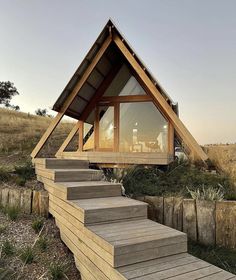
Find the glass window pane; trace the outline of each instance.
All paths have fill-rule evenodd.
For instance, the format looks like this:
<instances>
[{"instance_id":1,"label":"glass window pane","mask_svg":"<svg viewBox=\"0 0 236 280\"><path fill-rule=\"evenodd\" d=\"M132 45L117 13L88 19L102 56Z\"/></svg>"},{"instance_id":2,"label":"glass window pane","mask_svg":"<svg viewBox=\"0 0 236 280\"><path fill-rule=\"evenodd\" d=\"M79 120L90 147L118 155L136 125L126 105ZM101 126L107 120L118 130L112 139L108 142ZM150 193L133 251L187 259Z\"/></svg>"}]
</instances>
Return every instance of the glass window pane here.
<instances>
[{"instance_id":1,"label":"glass window pane","mask_svg":"<svg viewBox=\"0 0 236 280\"><path fill-rule=\"evenodd\" d=\"M113 149L114 145L114 107L100 106L99 109L99 120L100 118L99 125L99 148L106 149Z\"/></svg>"},{"instance_id":2,"label":"glass window pane","mask_svg":"<svg viewBox=\"0 0 236 280\"><path fill-rule=\"evenodd\" d=\"M145 91L144 90L141 86L133 76L131 76L131 77L128 81L125 86L119 94L119 96L136 95L146 95Z\"/></svg>"},{"instance_id":3,"label":"glass window pane","mask_svg":"<svg viewBox=\"0 0 236 280\"><path fill-rule=\"evenodd\" d=\"M120 103L120 137L119 152L167 152L168 134L168 123L167 121L152 102L142 102L138 103Z\"/></svg>"},{"instance_id":4,"label":"glass window pane","mask_svg":"<svg viewBox=\"0 0 236 280\"><path fill-rule=\"evenodd\" d=\"M131 73L128 67L124 64L116 76L111 83L107 90L105 91L104 96L120 96L139 95L146 95L145 91L144 90L135 78Z\"/></svg>"}]
</instances>

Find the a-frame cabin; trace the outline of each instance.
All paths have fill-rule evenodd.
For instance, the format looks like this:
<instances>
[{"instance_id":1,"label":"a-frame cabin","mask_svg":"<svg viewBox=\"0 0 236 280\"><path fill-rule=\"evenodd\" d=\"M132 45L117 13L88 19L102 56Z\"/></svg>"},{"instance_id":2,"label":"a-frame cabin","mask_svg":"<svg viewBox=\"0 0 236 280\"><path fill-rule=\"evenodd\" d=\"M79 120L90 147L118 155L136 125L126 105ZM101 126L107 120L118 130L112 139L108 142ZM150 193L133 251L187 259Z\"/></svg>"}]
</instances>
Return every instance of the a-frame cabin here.
<instances>
[{"instance_id":1,"label":"a-frame cabin","mask_svg":"<svg viewBox=\"0 0 236 280\"><path fill-rule=\"evenodd\" d=\"M175 152L174 139L179 139L189 156L195 159L206 160L207 156L191 134L178 117L178 107L150 73L115 26L110 19L56 102L52 108L58 113L32 153L33 158L37 157L41 149L64 115L74 118L78 121L56 154L57 158L88 160L92 163L104 165L149 164L166 165L173 161ZM72 139L78 133L77 150L68 152L66 148Z\"/></svg>"},{"instance_id":2,"label":"a-frame cabin","mask_svg":"<svg viewBox=\"0 0 236 280\"><path fill-rule=\"evenodd\" d=\"M54 106L54 110L59 112L32 153L37 179L42 182L49 195L49 212L54 216L56 224L60 231L61 238L74 255L75 263L80 272L82 280L128 280L173 279L177 280L192 279L236 279L233 275L221 269L196 258L187 253L187 238L186 234L157 223L147 218L147 203L131 199L122 195L122 187L120 183L105 181L102 170L90 168L90 163L115 165L116 164L167 164L173 160L174 152L174 135L178 136L185 144L192 156L204 160L208 158L179 119L177 113L177 109L167 95L153 78L128 45L110 20ZM74 117L78 121L57 153L57 158L36 158L46 141L60 121L64 115ZM79 130L78 150L69 153L64 151Z\"/></svg>"}]
</instances>

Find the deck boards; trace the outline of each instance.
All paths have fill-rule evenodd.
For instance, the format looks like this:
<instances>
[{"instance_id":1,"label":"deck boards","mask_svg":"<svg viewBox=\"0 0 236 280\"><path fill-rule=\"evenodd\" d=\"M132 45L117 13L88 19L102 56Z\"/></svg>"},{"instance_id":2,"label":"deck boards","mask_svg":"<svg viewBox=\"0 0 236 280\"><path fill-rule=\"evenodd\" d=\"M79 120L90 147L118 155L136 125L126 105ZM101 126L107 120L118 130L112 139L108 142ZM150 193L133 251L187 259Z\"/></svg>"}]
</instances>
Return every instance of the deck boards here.
<instances>
[{"instance_id":1,"label":"deck boards","mask_svg":"<svg viewBox=\"0 0 236 280\"><path fill-rule=\"evenodd\" d=\"M236 280L236 276L188 254L187 249L187 240L185 234L147 219L147 207L145 203L127 198L121 196L120 185L91 179L89 170L83 172L84 169L70 169L52 169L56 166L64 167L66 160L57 163L54 158L49 169L45 168L47 160L39 160L36 164L36 171L39 180L43 182L49 193L49 211L55 218L56 223L60 230L62 240L74 254L76 265L81 273L82 280L159 280L163 279L176 280L198 279L213 280ZM62 170L67 182L58 181L54 175ZM83 162L79 161L78 165L83 166ZM90 181L85 178L87 173ZM71 163L76 167L76 162ZM103 191L105 197L102 197Z\"/></svg>"}]
</instances>

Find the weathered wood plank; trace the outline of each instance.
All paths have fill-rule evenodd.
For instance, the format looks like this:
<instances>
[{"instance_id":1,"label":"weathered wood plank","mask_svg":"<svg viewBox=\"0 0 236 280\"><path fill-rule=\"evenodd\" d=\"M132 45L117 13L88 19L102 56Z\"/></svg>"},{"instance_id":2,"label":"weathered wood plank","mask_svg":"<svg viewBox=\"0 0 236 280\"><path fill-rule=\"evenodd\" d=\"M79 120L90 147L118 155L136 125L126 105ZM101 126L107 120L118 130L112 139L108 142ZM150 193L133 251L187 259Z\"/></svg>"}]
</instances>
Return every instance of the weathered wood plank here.
<instances>
[{"instance_id":1,"label":"weathered wood plank","mask_svg":"<svg viewBox=\"0 0 236 280\"><path fill-rule=\"evenodd\" d=\"M145 267L140 266L140 269L137 265L137 269L131 270L123 273L123 275L127 277L127 279L132 279L136 277L140 277L140 279L142 279L149 276L151 277L151 275L160 271L169 270L167 269L172 269L179 266L186 265L199 261L198 259L190 255L188 255L184 257L178 258L178 254L173 257L168 257L157 259L152 265L144 266ZM167 259L163 261L162 260L162 259ZM158 279L160 278L156 278L154 279Z\"/></svg>"},{"instance_id":2,"label":"weathered wood plank","mask_svg":"<svg viewBox=\"0 0 236 280\"><path fill-rule=\"evenodd\" d=\"M183 202L183 230L191 240L197 241L197 220L196 209L195 200L191 199L184 199Z\"/></svg>"},{"instance_id":3,"label":"weathered wood plank","mask_svg":"<svg viewBox=\"0 0 236 280\"><path fill-rule=\"evenodd\" d=\"M40 212L39 203L39 198L40 194L39 191L35 191L34 189L33 193L32 204L32 213L37 214L41 213Z\"/></svg>"},{"instance_id":4,"label":"weathered wood plank","mask_svg":"<svg viewBox=\"0 0 236 280\"><path fill-rule=\"evenodd\" d=\"M215 245L215 240L216 236L215 232L216 230L215 215L215 211L216 205L214 201L204 201L198 200L196 201L197 219L198 236L198 240L201 244L208 245Z\"/></svg>"},{"instance_id":5,"label":"weathered wood plank","mask_svg":"<svg viewBox=\"0 0 236 280\"><path fill-rule=\"evenodd\" d=\"M173 222L174 206L174 197L164 197L164 223L166 226L173 227Z\"/></svg>"},{"instance_id":6,"label":"weathered wood plank","mask_svg":"<svg viewBox=\"0 0 236 280\"><path fill-rule=\"evenodd\" d=\"M59 153L57 154L57 158L71 159L76 159L87 160L91 163L98 163L123 164L156 164L165 165L171 163L170 156L168 153L133 153L111 152L103 152L99 151L93 152L80 152L76 151L78 152L67 152Z\"/></svg>"},{"instance_id":7,"label":"weathered wood plank","mask_svg":"<svg viewBox=\"0 0 236 280\"><path fill-rule=\"evenodd\" d=\"M173 214L173 228L174 228L180 231L183 231L183 198L179 197L175 197L174 199Z\"/></svg>"},{"instance_id":8,"label":"weathered wood plank","mask_svg":"<svg viewBox=\"0 0 236 280\"><path fill-rule=\"evenodd\" d=\"M5 207L8 205L9 197L9 189L7 188L5 188L1 190L1 200L2 198L1 203L4 208Z\"/></svg>"},{"instance_id":9,"label":"weathered wood plank","mask_svg":"<svg viewBox=\"0 0 236 280\"><path fill-rule=\"evenodd\" d=\"M21 195L21 191L17 189L10 189L9 192L9 200L8 204L11 208L12 207L20 208Z\"/></svg>"},{"instance_id":10,"label":"weathered wood plank","mask_svg":"<svg viewBox=\"0 0 236 280\"><path fill-rule=\"evenodd\" d=\"M49 214L49 195L47 191L42 191L40 192L39 201L39 212L40 216L46 217L47 218Z\"/></svg>"},{"instance_id":11,"label":"weathered wood plank","mask_svg":"<svg viewBox=\"0 0 236 280\"><path fill-rule=\"evenodd\" d=\"M217 202L216 203L216 244L219 246L223 246L227 248L236 248L236 202L234 201L219 201Z\"/></svg>"},{"instance_id":12,"label":"weathered wood plank","mask_svg":"<svg viewBox=\"0 0 236 280\"><path fill-rule=\"evenodd\" d=\"M26 214L30 214L31 212L32 196L32 190L28 189L26 189L22 191L21 196L21 200L20 205L22 212Z\"/></svg>"},{"instance_id":13,"label":"weathered wood plank","mask_svg":"<svg viewBox=\"0 0 236 280\"><path fill-rule=\"evenodd\" d=\"M164 201L163 197L151 196L145 196L143 200L149 204L148 209L148 217L153 220L159 223L163 223L164 217Z\"/></svg>"},{"instance_id":14,"label":"weathered wood plank","mask_svg":"<svg viewBox=\"0 0 236 280\"><path fill-rule=\"evenodd\" d=\"M106 262L98 255L89 248L86 244L82 243L76 235L65 226L61 223L57 223L60 229L64 236L67 236L70 241L74 240L73 241L73 243L71 242L70 250L74 253L78 252L78 250L81 250L85 256L91 260L108 278L108 279L117 280L126 280L117 270L112 267Z\"/></svg>"}]
</instances>

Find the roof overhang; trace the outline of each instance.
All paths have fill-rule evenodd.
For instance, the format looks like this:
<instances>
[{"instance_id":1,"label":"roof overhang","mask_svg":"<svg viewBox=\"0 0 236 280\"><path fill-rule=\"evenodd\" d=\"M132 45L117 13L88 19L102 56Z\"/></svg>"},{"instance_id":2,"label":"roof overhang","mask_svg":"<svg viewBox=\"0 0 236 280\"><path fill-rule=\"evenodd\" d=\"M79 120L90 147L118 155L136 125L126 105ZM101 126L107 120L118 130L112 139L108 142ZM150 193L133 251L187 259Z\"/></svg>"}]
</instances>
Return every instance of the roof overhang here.
<instances>
[{"instance_id":1,"label":"roof overhang","mask_svg":"<svg viewBox=\"0 0 236 280\"><path fill-rule=\"evenodd\" d=\"M125 45L133 55L138 63L143 70L144 68L147 75L164 98L178 116L178 104L173 102L171 98L161 86L159 82L156 80L148 69L134 51L133 49L118 29L110 19L105 26L95 42L78 68L67 85L66 86L54 105L53 110L60 112L61 109L68 96L69 96L99 51L104 42L106 41L109 36L119 36ZM107 77L111 71L113 67L121 63L128 63L124 56L114 43L112 42L107 49L99 61L96 65L88 78L78 92L75 98L66 111L66 115L74 118L79 120L81 117L85 109L91 101L96 94L100 86Z\"/></svg>"}]
</instances>

